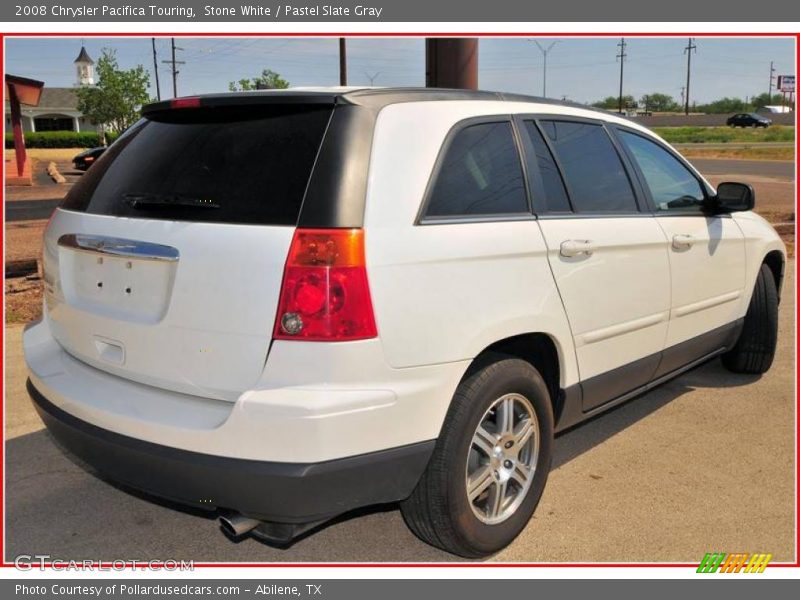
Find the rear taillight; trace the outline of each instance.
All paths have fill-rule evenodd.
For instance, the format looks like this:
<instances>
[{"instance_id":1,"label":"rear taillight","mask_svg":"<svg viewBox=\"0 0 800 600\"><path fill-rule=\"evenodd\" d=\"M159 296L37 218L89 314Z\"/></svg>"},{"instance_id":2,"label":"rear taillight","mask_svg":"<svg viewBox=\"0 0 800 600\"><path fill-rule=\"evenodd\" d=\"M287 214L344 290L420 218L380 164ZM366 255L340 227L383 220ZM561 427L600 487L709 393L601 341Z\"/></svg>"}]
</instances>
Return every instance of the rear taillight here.
<instances>
[{"instance_id":1,"label":"rear taillight","mask_svg":"<svg viewBox=\"0 0 800 600\"><path fill-rule=\"evenodd\" d=\"M314 341L348 341L376 337L377 333L367 279L364 252L364 234L362 229L296 229L287 259L273 335L274 339Z\"/></svg>"}]
</instances>

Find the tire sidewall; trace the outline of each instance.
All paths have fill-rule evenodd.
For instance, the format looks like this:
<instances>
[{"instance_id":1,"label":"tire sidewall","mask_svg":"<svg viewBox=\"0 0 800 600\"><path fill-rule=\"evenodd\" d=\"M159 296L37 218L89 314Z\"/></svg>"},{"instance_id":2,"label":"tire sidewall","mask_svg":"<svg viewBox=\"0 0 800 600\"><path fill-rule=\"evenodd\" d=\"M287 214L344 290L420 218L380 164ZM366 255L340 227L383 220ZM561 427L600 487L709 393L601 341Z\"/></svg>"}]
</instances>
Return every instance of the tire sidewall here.
<instances>
[{"instance_id":1,"label":"tire sidewall","mask_svg":"<svg viewBox=\"0 0 800 600\"><path fill-rule=\"evenodd\" d=\"M530 519L542 495L551 465L553 441L553 421L552 406L546 384L536 370L522 360L508 359L491 365L492 374L472 390L471 406L461 423L453 423L454 427L450 434L454 436L450 449L448 460L453 467L450 471L447 485L449 512L452 516L454 529L465 545L473 548L480 554L493 553L508 545L522 530ZM510 393L516 393L525 397L531 404L535 412L539 425L540 442L534 479L525 499L510 518L496 525L485 524L474 515L466 494L466 462L474 433L488 408L500 397Z\"/></svg>"}]
</instances>

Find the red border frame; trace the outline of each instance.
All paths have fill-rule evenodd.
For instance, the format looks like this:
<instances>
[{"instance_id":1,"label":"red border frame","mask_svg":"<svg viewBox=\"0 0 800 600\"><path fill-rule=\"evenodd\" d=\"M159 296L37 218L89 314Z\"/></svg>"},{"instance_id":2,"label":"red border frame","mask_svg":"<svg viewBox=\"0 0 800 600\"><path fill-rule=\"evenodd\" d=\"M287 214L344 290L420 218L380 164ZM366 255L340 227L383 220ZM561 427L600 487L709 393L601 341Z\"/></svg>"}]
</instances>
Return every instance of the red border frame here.
<instances>
[{"instance_id":1,"label":"red border frame","mask_svg":"<svg viewBox=\"0 0 800 600\"><path fill-rule=\"evenodd\" d=\"M320 38L343 37L353 38L398 37L418 38L431 37L492 37L496 38L529 37L651 37L658 38L679 37L734 38L745 37L795 37L795 70L800 64L800 32L740 33L652 32L648 33L614 32L589 33L567 32L527 32L341 32L240 32L133 32L129 33L111 32L82 33L68 32L22 32L0 32L0 70L5 74L4 50L6 37L239 37L315 37ZM428 568L517 568L543 567L562 568L590 567L611 568L627 567L634 568L696 568L698 563L448 563L199 563L194 563L194 568L316 568L320 567L395 568L415 567ZM795 563L771 563L769 567L800 568L800 478L797 461L800 457L800 405L796 391L800 385L800 373L797 368L797 348L795 347L795 557ZM5 433L0 448L0 561L1 568L14 568L14 564L5 562ZM5 321L2 322L3 334L0 343L4 359L0 371L0 382L5 399ZM800 304L795 303L795 345L800 335L800 323L798 317ZM795 164L800 157L800 137L795 135ZM92 563L93 568L111 570L111 562ZM795 179L795 213L800 205L800 192ZM0 235L0 243L4 241L5 223L5 212L3 211ZM0 421L4 422L5 401L0 407ZM129 569L146 568L148 563L136 563ZM800 284L795 277L795 295L800 291ZM797 250L795 245L795 262Z\"/></svg>"}]
</instances>

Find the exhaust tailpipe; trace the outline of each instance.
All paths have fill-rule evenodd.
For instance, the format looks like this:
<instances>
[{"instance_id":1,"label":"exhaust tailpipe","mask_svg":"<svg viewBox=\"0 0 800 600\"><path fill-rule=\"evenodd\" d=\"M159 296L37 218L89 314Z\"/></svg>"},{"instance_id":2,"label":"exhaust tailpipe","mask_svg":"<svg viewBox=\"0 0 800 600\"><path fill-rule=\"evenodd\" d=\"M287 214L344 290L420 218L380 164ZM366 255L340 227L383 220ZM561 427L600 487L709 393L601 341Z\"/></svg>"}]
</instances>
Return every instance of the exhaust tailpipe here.
<instances>
[{"instance_id":1,"label":"exhaust tailpipe","mask_svg":"<svg viewBox=\"0 0 800 600\"><path fill-rule=\"evenodd\" d=\"M259 526L262 522L256 519L249 518L237 513L220 515L219 519L220 525L225 532L234 537L239 537L249 532Z\"/></svg>"}]
</instances>

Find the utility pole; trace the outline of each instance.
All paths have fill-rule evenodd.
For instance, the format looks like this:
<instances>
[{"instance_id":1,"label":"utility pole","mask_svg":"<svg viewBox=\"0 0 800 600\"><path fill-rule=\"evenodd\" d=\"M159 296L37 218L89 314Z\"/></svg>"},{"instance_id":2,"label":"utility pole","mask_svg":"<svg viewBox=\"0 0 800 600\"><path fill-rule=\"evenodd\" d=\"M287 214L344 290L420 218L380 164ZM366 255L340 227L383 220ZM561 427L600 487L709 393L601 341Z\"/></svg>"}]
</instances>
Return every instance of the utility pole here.
<instances>
[{"instance_id":1,"label":"utility pole","mask_svg":"<svg viewBox=\"0 0 800 600\"><path fill-rule=\"evenodd\" d=\"M774 76L775 71L774 66L774 61L770 61L770 72L768 92L767 99L768 104L771 104L771 101L773 85L775 74Z\"/></svg>"},{"instance_id":2,"label":"utility pole","mask_svg":"<svg viewBox=\"0 0 800 600\"><path fill-rule=\"evenodd\" d=\"M681 105L683 106L685 103L685 90L686 90L685 86L683 86L680 88L681 100Z\"/></svg>"},{"instance_id":3,"label":"utility pole","mask_svg":"<svg viewBox=\"0 0 800 600\"><path fill-rule=\"evenodd\" d=\"M346 41L343 37L339 39L339 82L341 86L347 86L347 73L346 50Z\"/></svg>"},{"instance_id":4,"label":"utility pole","mask_svg":"<svg viewBox=\"0 0 800 600\"><path fill-rule=\"evenodd\" d=\"M617 45L620 49L616 57L619 61L620 65L619 90L618 113L623 114L623 83L624 63L627 55L625 51L626 45L627 45L623 37Z\"/></svg>"},{"instance_id":5,"label":"utility pole","mask_svg":"<svg viewBox=\"0 0 800 600\"><path fill-rule=\"evenodd\" d=\"M364 74L370 82L370 86L374 86L374 83L377 78L381 73L377 71L374 75L370 75L369 73L365 71Z\"/></svg>"},{"instance_id":6,"label":"utility pole","mask_svg":"<svg viewBox=\"0 0 800 600\"><path fill-rule=\"evenodd\" d=\"M155 84L156 84L157 98L160 102L161 98L158 68L156 47L155 38L151 38L152 43L152 47L154 68Z\"/></svg>"},{"instance_id":7,"label":"utility pole","mask_svg":"<svg viewBox=\"0 0 800 600\"><path fill-rule=\"evenodd\" d=\"M541 45L538 40L534 40L534 41L541 52L543 56L543 88L542 97L547 98L546 89L547 65L547 58L550 51L560 40L556 40L550 43L546 48Z\"/></svg>"},{"instance_id":8,"label":"utility pole","mask_svg":"<svg viewBox=\"0 0 800 600\"><path fill-rule=\"evenodd\" d=\"M173 97L178 97L177 88L177 76L179 72L177 68L177 65L185 64L185 61L176 61L176 50L183 50L183 48L177 47L175 45L175 40L174 36L171 40L171 53L172 57L171 60L163 60L162 63L170 64L171 66L173 83Z\"/></svg>"},{"instance_id":9,"label":"utility pole","mask_svg":"<svg viewBox=\"0 0 800 600\"><path fill-rule=\"evenodd\" d=\"M694 41L690 36L687 47L684 49L684 53L687 54L687 76L685 94L685 114L689 115L690 90L691 64L691 56L693 51L696 51L697 46Z\"/></svg>"}]
</instances>

